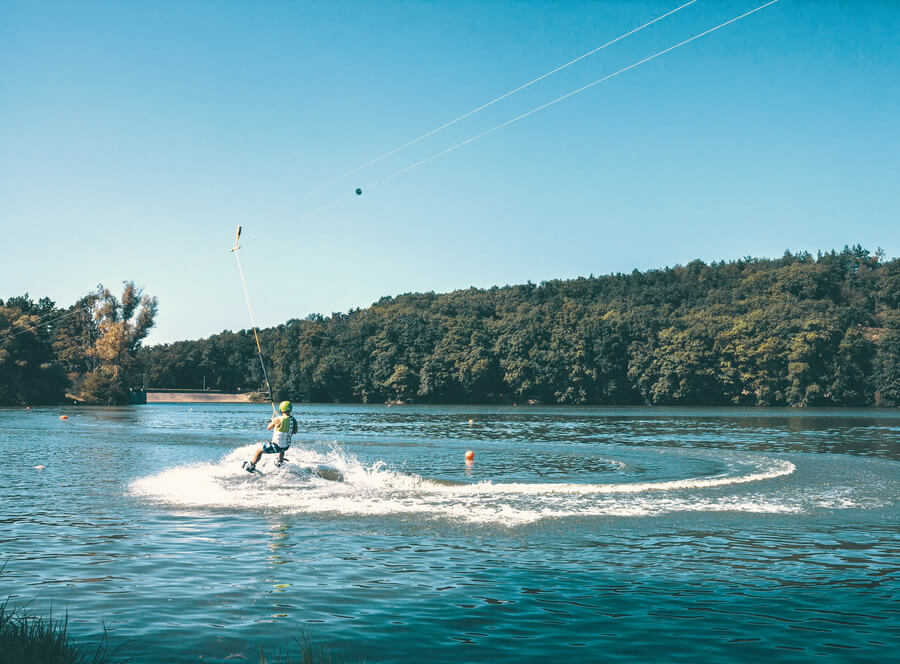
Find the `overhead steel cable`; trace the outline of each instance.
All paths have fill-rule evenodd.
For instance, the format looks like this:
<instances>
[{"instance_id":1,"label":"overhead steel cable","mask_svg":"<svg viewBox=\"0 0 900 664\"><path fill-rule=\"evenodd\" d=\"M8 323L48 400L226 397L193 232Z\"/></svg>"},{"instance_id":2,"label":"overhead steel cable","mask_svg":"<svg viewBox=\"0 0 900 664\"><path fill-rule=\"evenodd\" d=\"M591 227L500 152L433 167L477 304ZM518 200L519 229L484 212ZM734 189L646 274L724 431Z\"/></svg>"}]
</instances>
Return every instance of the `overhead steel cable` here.
<instances>
[{"instance_id":1,"label":"overhead steel cable","mask_svg":"<svg viewBox=\"0 0 900 664\"><path fill-rule=\"evenodd\" d=\"M417 137L357 167L330 181L309 190L306 195L313 193L338 182L371 166L475 114L547 78L596 53L676 13L697 2L699 0L691 0L579 56L541 75L536 78L513 89Z\"/></svg>"},{"instance_id":2,"label":"overhead steel cable","mask_svg":"<svg viewBox=\"0 0 900 664\"><path fill-rule=\"evenodd\" d=\"M423 165L437 158L471 143L527 117L576 95L650 61L701 38L777 3L780 0L771 0L762 5L656 53L550 101L456 144L442 150L430 156L380 179L366 185L367 189L384 183ZM329 206L346 197L346 195L328 205Z\"/></svg>"},{"instance_id":3,"label":"overhead steel cable","mask_svg":"<svg viewBox=\"0 0 900 664\"><path fill-rule=\"evenodd\" d=\"M602 83L710 34L779 2L779 0L771 0L766 3L675 44L583 86L543 104L502 123L451 146L380 179L373 181L362 188L369 189L394 179L442 156L480 139L549 107L561 102ZM351 193L346 193L329 202L301 215L300 218L306 218L332 207L351 196Z\"/></svg>"},{"instance_id":4,"label":"overhead steel cable","mask_svg":"<svg viewBox=\"0 0 900 664\"><path fill-rule=\"evenodd\" d=\"M45 326L79 313L93 309L93 304L85 307L68 312L57 317L46 321L42 320L35 324L30 326L11 324L11 327L23 327L21 331L11 334L0 339L1 343L25 333L30 332L37 331L40 327ZM41 317L44 318L57 312L52 312ZM23 314L21 315L28 316L33 314Z\"/></svg>"}]
</instances>

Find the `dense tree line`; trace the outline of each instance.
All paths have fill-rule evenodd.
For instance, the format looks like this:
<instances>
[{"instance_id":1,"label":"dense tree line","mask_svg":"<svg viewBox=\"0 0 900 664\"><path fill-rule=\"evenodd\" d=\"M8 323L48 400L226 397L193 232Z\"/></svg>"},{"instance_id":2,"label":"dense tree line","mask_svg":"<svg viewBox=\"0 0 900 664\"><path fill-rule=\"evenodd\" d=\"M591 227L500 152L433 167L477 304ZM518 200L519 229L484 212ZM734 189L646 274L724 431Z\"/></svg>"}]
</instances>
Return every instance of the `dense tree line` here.
<instances>
[{"instance_id":1,"label":"dense tree line","mask_svg":"<svg viewBox=\"0 0 900 664\"><path fill-rule=\"evenodd\" d=\"M305 401L372 402L391 400L448 403L540 402L558 404L765 405L839 406L900 405L900 260L889 261L858 246L813 256L807 253L708 264L698 261L672 268L506 287L385 297L366 309L290 321L260 333L275 397ZM261 390L264 384L251 331L225 332L209 338L143 348L138 353L148 385L156 387Z\"/></svg>"},{"instance_id":2,"label":"dense tree line","mask_svg":"<svg viewBox=\"0 0 900 664\"><path fill-rule=\"evenodd\" d=\"M0 302L0 405L21 405L59 403L69 394L84 402L111 404L128 403L134 387L140 384L141 370L136 357L137 350L153 325L157 307L156 299L143 294L132 282L126 282L120 298L101 286L66 309L57 308L53 301L43 297L35 302L26 294Z\"/></svg>"}]
</instances>

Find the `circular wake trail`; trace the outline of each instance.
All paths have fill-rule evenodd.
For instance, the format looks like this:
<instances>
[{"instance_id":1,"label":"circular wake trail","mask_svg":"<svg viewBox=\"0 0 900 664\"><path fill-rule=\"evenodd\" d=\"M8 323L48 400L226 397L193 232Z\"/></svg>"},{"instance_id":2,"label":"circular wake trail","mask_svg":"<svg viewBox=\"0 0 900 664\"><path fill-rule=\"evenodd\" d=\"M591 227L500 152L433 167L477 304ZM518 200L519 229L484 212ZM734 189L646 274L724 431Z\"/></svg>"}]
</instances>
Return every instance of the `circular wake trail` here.
<instances>
[{"instance_id":1,"label":"circular wake trail","mask_svg":"<svg viewBox=\"0 0 900 664\"><path fill-rule=\"evenodd\" d=\"M291 448L289 462L277 469L268 457L258 465L264 475L247 474L239 465L252 451L252 446L237 449L216 463L202 463L172 468L134 481L129 490L137 496L179 507L260 510L289 514L317 514L364 515L400 518L411 515L475 523L497 523L512 526L548 519L578 516L644 516L676 511L743 511L767 513L798 512L804 509L797 497L771 491L750 493L740 488L792 475L797 467L790 461L762 456L721 452L712 456L723 469L715 475L653 481L592 483L508 482L483 481L472 483L442 481L393 470L380 461L366 465L334 444L323 449ZM652 453L684 464L684 454L657 450ZM613 475L620 479L626 478L620 470Z\"/></svg>"}]
</instances>

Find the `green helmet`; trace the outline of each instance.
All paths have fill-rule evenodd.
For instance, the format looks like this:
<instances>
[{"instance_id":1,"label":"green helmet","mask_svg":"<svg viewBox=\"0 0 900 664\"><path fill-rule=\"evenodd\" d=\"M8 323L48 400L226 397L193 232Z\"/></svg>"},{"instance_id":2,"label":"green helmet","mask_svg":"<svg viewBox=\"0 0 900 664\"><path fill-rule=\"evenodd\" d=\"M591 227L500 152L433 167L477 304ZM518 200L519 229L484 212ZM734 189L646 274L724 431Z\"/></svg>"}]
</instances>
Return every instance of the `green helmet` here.
<instances>
[{"instance_id":1,"label":"green helmet","mask_svg":"<svg viewBox=\"0 0 900 664\"><path fill-rule=\"evenodd\" d=\"M283 412L291 412L292 408L292 404L290 401L286 400L280 403L279 409Z\"/></svg>"}]
</instances>

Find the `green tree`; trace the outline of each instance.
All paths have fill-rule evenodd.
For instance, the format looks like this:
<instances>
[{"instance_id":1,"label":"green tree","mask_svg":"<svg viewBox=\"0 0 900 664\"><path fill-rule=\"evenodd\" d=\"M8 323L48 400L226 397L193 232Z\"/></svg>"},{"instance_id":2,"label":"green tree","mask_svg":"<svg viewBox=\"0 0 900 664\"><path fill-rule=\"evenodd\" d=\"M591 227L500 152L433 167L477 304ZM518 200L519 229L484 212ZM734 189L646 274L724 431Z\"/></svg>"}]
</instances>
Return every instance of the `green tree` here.
<instances>
[{"instance_id":1,"label":"green tree","mask_svg":"<svg viewBox=\"0 0 900 664\"><path fill-rule=\"evenodd\" d=\"M415 388L418 383L417 376L409 367L404 364L399 364L395 366L391 376L384 381L384 387L391 392L394 399L407 401L415 392Z\"/></svg>"},{"instance_id":2,"label":"green tree","mask_svg":"<svg viewBox=\"0 0 900 664\"><path fill-rule=\"evenodd\" d=\"M885 319L885 327L880 330L877 345L877 349L873 367L874 401L879 405L891 407L900 407L900 312L894 311Z\"/></svg>"},{"instance_id":3,"label":"green tree","mask_svg":"<svg viewBox=\"0 0 900 664\"><path fill-rule=\"evenodd\" d=\"M259 331L275 391L296 400L373 402L401 397L438 403L540 400L544 403L627 404L866 405L895 403L895 337L889 322L898 310L900 263L857 246L817 254L788 252L776 259L751 258L707 264L699 260L665 269L483 289L470 288L442 295L415 293L383 298L366 309L310 318ZM140 351L147 374L171 387L198 386L204 375L218 385L257 387L263 379L250 332L242 331ZM74 339L85 338L73 321Z\"/></svg>"},{"instance_id":4,"label":"green tree","mask_svg":"<svg viewBox=\"0 0 900 664\"><path fill-rule=\"evenodd\" d=\"M824 405L832 396L828 389L830 381L829 377L836 346L835 339L837 331L830 320L813 319L806 322L802 331L795 335L791 342L789 355L787 378L788 382L787 395L788 402L792 405L805 406L815 406Z\"/></svg>"},{"instance_id":5,"label":"green tree","mask_svg":"<svg viewBox=\"0 0 900 664\"><path fill-rule=\"evenodd\" d=\"M0 300L0 404L14 404L18 405L56 403L63 399L67 381L62 365L58 361L52 347L52 335L53 323L59 313L50 299L42 298L35 303L26 293L24 296L10 298L5 305Z\"/></svg>"},{"instance_id":6,"label":"green tree","mask_svg":"<svg viewBox=\"0 0 900 664\"><path fill-rule=\"evenodd\" d=\"M873 363L875 352L874 344L866 338L859 328L854 327L846 331L838 346L832 373L833 379L828 388L829 398L836 404L847 406L861 407L873 405L874 400L874 390L872 389Z\"/></svg>"}]
</instances>

